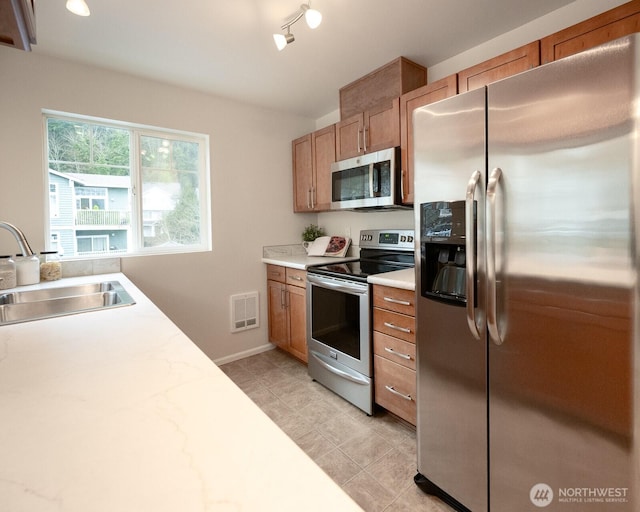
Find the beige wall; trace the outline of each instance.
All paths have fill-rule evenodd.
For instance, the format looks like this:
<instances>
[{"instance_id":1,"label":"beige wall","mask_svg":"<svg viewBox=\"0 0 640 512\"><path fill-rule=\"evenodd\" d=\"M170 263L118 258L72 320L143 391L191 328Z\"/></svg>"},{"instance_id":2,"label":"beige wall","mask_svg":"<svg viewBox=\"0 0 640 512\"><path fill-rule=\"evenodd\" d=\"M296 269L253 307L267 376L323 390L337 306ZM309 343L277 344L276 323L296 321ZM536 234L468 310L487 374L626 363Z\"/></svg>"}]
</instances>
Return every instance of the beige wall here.
<instances>
[{"instance_id":1,"label":"beige wall","mask_svg":"<svg viewBox=\"0 0 640 512\"><path fill-rule=\"evenodd\" d=\"M298 241L304 225L316 219L316 215L293 215L292 210L291 139L314 129L313 120L290 116L147 80L0 46L0 178L0 219L14 223L24 230L35 252L44 249L44 190L42 108L210 134L213 251L208 253L122 258L122 269L212 360L262 347L268 343L266 308L266 272L261 260L263 245L286 244ZM230 335L229 295L255 290L261 293L261 327ZM8 232L0 229L0 254L17 253L17 247Z\"/></svg>"}]
</instances>

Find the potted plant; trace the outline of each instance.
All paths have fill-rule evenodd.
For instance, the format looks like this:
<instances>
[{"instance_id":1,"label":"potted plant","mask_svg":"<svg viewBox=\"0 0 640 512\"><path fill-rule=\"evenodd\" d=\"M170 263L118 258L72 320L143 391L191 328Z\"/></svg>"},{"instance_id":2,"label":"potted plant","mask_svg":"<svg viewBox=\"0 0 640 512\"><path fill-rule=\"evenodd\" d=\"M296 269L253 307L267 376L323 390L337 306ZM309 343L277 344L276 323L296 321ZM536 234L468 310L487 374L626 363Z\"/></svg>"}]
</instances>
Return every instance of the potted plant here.
<instances>
[{"instance_id":1,"label":"potted plant","mask_svg":"<svg viewBox=\"0 0 640 512\"><path fill-rule=\"evenodd\" d=\"M307 251L312 242L318 237L325 236L325 232L323 228L321 228L314 224L311 224L303 229L302 236L303 242L302 244L306 251Z\"/></svg>"}]
</instances>

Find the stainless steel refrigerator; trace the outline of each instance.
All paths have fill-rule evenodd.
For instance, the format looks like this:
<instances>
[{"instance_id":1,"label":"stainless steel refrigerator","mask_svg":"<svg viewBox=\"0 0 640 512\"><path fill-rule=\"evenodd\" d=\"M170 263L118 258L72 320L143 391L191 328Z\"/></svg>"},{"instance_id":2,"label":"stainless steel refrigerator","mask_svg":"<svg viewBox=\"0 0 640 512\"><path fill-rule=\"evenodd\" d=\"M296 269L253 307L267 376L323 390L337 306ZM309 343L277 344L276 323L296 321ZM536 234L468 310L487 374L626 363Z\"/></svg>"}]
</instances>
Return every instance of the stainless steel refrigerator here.
<instances>
[{"instance_id":1,"label":"stainless steel refrigerator","mask_svg":"<svg viewBox=\"0 0 640 512\"><path fill-rule=\"evenodd\" d=\"M416 268L417 272L418 456L417 484L424 490L438 495L460 510L501 512L552 511L573 512L640 511L640 342L640 307L638 282L640 179L640 39L633 35L414 111Z\"/></svg>"}]
</instances>

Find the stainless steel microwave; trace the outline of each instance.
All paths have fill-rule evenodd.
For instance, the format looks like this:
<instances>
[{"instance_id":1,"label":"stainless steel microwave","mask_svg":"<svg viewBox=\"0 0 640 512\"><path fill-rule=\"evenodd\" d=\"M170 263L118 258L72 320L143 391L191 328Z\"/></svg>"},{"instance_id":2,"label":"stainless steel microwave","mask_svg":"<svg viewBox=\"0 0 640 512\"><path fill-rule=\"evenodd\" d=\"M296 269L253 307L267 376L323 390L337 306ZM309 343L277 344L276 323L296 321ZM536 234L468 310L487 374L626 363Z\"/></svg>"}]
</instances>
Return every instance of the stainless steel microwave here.
<instances>
[{"instance_id":1,"label":"stainless steel microwave","mask_svg":"<svg viewBox=\"0 0 640 512\"><path fill-rule=\"evenodd\" d=\"M400 168L400 149L395 147L336 162L331 165L331 210L345 209L402 207L400 189L400 181L397 175Z\"/></svg>"}]
</instances>

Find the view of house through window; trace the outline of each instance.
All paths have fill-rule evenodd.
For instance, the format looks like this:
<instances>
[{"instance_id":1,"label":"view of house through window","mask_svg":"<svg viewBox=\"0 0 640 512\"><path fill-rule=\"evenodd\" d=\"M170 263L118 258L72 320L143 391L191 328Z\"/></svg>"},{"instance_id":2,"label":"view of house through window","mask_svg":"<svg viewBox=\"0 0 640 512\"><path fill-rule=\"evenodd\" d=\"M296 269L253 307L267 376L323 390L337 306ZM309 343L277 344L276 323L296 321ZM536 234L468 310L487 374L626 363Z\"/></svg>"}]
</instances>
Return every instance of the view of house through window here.
<instances>
[{"instance_id":1,"label":"view of house through window","mask_svg":"<svg viewBox=\"0 0 640 512\"><path fill-rule=\"evenodd\" d=\"M197 251L209 249L208 141L206 136L113 122L45 113L48 165L46 172L49 192L49 247L68 257Z\"/></svg>"}]
</instances>

